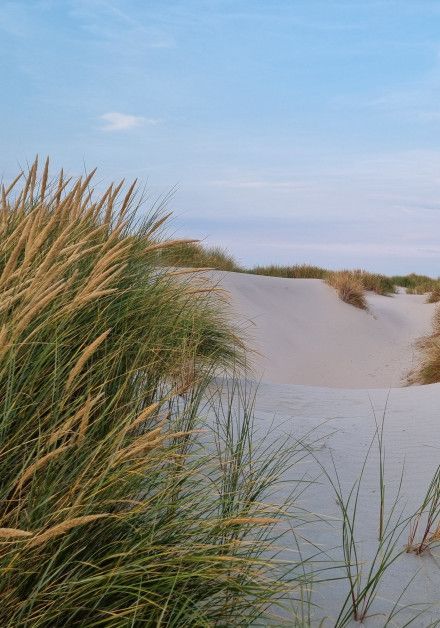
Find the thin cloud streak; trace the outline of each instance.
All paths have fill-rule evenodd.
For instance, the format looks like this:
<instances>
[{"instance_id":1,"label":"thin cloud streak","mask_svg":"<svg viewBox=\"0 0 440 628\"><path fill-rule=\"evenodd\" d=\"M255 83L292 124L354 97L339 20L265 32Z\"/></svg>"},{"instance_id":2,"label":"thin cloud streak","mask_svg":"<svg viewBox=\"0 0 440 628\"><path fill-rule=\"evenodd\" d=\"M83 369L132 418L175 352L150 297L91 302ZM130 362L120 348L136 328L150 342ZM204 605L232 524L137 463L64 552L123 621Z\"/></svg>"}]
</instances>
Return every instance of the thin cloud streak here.
<instances>
[{"instance_id":1,"label":"thin cloud streak","mask_svg":"<svg viewBox=\"0 0 440 628\"><path fill-rule=\"evenodd\" d=\"M100 116L100 119L105 123L101 128L101 130L106 132L123 131L131 130L131 129L142 126L146 124L153 125L157 124L158 121L154 119L147 119L142 116L138 116L116 112L109 112Z\"/></svg>"}]
</instances>

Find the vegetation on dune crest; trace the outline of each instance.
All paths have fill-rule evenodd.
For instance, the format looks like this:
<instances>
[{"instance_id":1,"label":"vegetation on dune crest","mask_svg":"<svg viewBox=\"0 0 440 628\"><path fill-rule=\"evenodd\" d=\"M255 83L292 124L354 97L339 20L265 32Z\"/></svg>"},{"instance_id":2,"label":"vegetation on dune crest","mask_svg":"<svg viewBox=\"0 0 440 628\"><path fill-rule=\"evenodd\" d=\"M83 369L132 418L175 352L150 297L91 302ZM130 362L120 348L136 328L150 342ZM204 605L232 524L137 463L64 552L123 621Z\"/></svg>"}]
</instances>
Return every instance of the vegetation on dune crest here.
<instances>
[{"instance_id":1,"label":"vegetation on dune crest","mask_svg":"<svg viewBox=\"0 0 440 628\"><path fill-rule=\"evenodd\" d=\"M91 176L73 182L61 174L55 182L49 179L47 162L40 179L35 162L27 176L20 175L2 194L0 217L0 486L0 596L0 625L5 626L176 626L249 625L286 588L267 552L280 509L262 505L284 462L282 448L266 453L263 463L253 462L253 439L250 419L233 425L232 410L226 422L203 423L200 406L213 372L235 368L243 359L242 348L222 309L219 295L210 288L194 286L188 275L157 267L157 254L183 244L162 238L163 218L156 215L141 221L133 210L134 186L124 194L120 183L96 197L91 189ZM219 397L210 390L211 412L219 412Z\"/></svg>"},{"instance_id":2,"label":"vegetation on dune crest","mask_svg":"<svg viewBox=\"0 0 440 628\"><path fill-rule=\"evenodd\" d=\"M382 274L369 272L361 269L357 270L351 271L341 271L344 272L350 272L358 278L362 285L365 291L371 291L383 296L395 293L396 289L394 284L390 278Z\"/></svg>"},{"instance_id":3,"label":"vegetation on dune crest","mask_svg":"<svg viewBox=\"0 0 440 628\"><path fill-rule=\"evenodd\" d=\"M198 268L212 268L218 270L240 272L243 270L229 253L220 247L207 247L198 242L185 242L163 251L160 255L161 263L171 266L176 266Z\"/></svg>"},{"instance_id":4,"label":"vegetation on dune crest","mask_svg":"<svg viewBox=\"0 0 440 628\"><path fill-rule=\"evenodd\" d=\"M405 288L408 294L426 294L439 289L439 279L434 279L425 275L420 275L413 273L410 274L405 276L393 276L391 279L395 285Z\"/></svg>"},{"instance_id":5,"label":"vegetation on dune crest","mask_svg":"<svg viewBox=\"0 0 440 628\"><path fill-rule=\"evenodd\" d=\"M420 339L417 344L418 349L420 353L420 365L409 375L408 382L411 384L431 384L440 382L440 307L437 305L433 318L431 334Z\"/></svg>"},{"instance_id":6,"label":"vegetation on dune crest","mask_svg":"<svg viewBox=\"0 0 440 628\"><path fill-rule=\"evenodd\" d=\"M327 276L328 271L319 267L306 264L299 264L301 265L283 266L277 265L257 266L247 271L252 274L288 278L310 278L323 279Z\"/></svg>"},{"instance_id":7,"label":"vegetation on dune crest","mask_svg":"<svg viewBox=\"0 0 440 628\"><path fill-rule=\"evenodd\" d=\"M326 279L327 283L336 290L341 300L360 309L366 310L368 306L366 301L364 288L359 278L354 273L339 271L340 272L330 273Z\"/></svg>"},{"instance_id":8,"label":"vegetation on dune crest","mask_svg":"<svg viewBox=\"0 0 440 628\"><path fill-rule=\"evenodd\" d=\"M373 292L379 295L387 296L396 293L396 286L403 287L408 294L428 294L426 303L432 303L440 301L440 281L427 276L414 274L390 277L383 274L370 272L362 269L334 271L317 266L307 264L285 265L260 265L249 268L244 267L237 263L233 256L221 247L207 247L198 242L186 242L180 245L164 251L158 254L158 261L161 265L189 267L203 269L212 269L292 279L321 279L333 286L336 282L341 286L345 286L340 293L342 299L350 304L351 300L361 303L360 299L354 295L347 284L352 283L354 292L358 293L361 287L364 292ZM364 309L364 305L355 305Z\"/></svg>"}]
</instances>

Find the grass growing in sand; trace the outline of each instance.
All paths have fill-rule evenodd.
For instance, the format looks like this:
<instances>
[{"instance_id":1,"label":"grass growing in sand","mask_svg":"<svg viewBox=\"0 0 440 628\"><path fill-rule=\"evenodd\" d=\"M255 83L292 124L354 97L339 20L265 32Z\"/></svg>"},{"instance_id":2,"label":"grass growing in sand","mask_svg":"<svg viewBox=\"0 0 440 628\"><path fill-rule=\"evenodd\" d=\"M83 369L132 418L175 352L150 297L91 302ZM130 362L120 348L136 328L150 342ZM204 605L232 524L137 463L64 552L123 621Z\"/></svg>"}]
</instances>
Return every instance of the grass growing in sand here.
<instances>
[{"instance_id":1,"label":"grass growing in sand","mask_svg":"<svg viewBox=\"0 0 440 628\"><path fill-rule=\"evenodd\" d=\"M420 275L415 273L411 273L411 274L403 276L396 276L390 277L395 285L405 288L410 293L418 294L422 294L428 292L433 286L436 280L432 279L432 278L425 275Z\"/></svg>"},{"instance_id":2,"label":"grass growing in sand","mask_svg":"<svg viewBox=\"0 0 440 628\"><path fill-rule=\"evenodd\" d=\"M440 301L440 285L435 286L428 295L426 302L429 303L436 303Z\"/></svg>"},{"instance_id":3,"label":"grass growing in sand","mask_svg":"<svg viewBox=\"0 0 440 628\"><path fill-rule=\"evenodd\" d=\"M298 264L300 265L284 266L276 265L260 266L256 266L246 271L251 274L287 278L308 278L323 279L327 276L328 272L327 270L319 267L306 264Z\"/></svg>"},{"instance_id":4,"label":"grass growing in sand","mask_svg":"<svg viewBox=\"0 0 440 628\"><path fill-rule=\"evenodd\" d=\"M359 277L348 271L338 271L340 272L331 273L327 276L326 280L329 285L336 290L341 300L360 309L366 310L368 306L366 300L364 287Z\"/></svg>"},{"instance_id":5,"label":"grass growing in sand","mask_svg":"<svg viewBox=\"0 0 440 628\"><path fill-rule=\"evenodd\" d=\"M422 338L418 341L417 346L420 354L419 365L410 375L408 379L408 383L413 384L432 384L440 381L440 309L437 305L433 318L431 334Z\"/></svg>"},{"instance_id":6,"label":"grass growing in sand","mask_svg":"<svg viewBox=\"0 0 440 628\"><path fill-rule=\"evenodd\" d=\"M347 271L345 272L350 272L359 279L365 291L371 291L377 294L385 296L395 293L396 289L392 279L382 274L374 273L359 269L361 270Z\"/></svg>"},{"instance_id":7,"label":"grass growing in sand","mask_svg":"<svg viewBox=\"0 0 440 628\"><path fill-rule=\"evenodd\" d=\"M289 578L281 579L278 563L268 557L276 523L284 516L284 508L264 505L264 497L275 482L286 449L267 450L264 464L253 463L254 440L251 423L243 422L225 431L217 393L210 391L211 412L218 412L219 422L208 423L201 418L202 402L214 372L237 369L243 359L243 348L223 310L220 295L213 290L197 287L184 275L157 268L157 254L183 244L162 237L163 219L156 215L140 220L134 210L134 186L124 193L119 183L97 197L91 189L92 175L73 182L62 174L52 182L46 164L40 178L36 162L27 176L20 175L2 194L0 218L0 412L0 566L1 626L176 626L249 625L289 588Z\"/></svg>"},{"instance_id":8,"label":"grass growing in sand","mask_svg":"<svg viewBox=\"0 0 440 628\"><path fill-rule=\"evenodd\" d=\"M414 516L411 523L407 548L407 552L413 552L418 555L422 554L428 550L434 545L440 543L440 465L436 471L429 485L420 507Z\"/></svg>"},{"instance_id":9,"label":"grass growing in sand","mask_svg":"<svg viewBox=\"0 0 440 628\"><path fill-rule=\"evenodd\" d=\"M218 270L237 272L244 270L240 267L231 254L221 247L210 247L204 246L199 242L186 242L175 246L160 253L161 263L173 266L200 268L212 268Z\"/></svg>"}]
</instances>

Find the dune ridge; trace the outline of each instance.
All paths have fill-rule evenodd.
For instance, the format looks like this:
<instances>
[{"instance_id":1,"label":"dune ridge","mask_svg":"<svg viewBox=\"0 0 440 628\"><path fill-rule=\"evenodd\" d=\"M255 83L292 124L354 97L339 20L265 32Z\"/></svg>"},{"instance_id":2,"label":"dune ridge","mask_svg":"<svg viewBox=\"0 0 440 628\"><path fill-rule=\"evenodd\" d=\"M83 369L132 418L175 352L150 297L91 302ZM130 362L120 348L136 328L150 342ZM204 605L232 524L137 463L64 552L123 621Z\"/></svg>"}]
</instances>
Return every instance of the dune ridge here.
<instances>
[{"instance_id":1,"label":"dune ridge","mask_svg":"<svg viewBox=\"0 0 440 628\"><path fill-rule=\"evenodd\" d=\"M270 438L276 439L280 434L311 444L310 455L301 466L302 477L313 482L297 499L296 506L300 512L319 513L320 524L305 522L300 529L303 556L311 555L331 566L334 581L313 584L310 595L313 604L307 626L359 626L351 617L348 601L346 621L341 619L340 613L349 592L344 563L341 511L333 488L322 469L337 479L344 499L359 485L356 513L353 523L353 538L361 565L359 582L364 586L368 578L368 570L382 553L378 539L382 497L385 517L389 516L395 531L391 541L399 557L380 578L378 593L367 616L366 625L373 627L414 625L421 628L437 625L440 617L439 580L439 545L420 556L404 551L411 539L407 528L397 524L416 512L438 467L438 415L440 384L404 387L406 373L417 364L416 339L431 332L434 305L426 303L424 296L399 293L391 297L367 293L368 312L342 302L326 283L317 279L292 279L219 273L216 280L231 293L231 307L260 353L253 356L254 371L249 385L256 387L255 412L260 430L270 429ZM297 481L298 468L285 471L278 498L281 502ZM283 556L290 558L292 548L287 544ZM385 478L381 495L381 472ZM379 433L384 447L381 455Z\"/></svg>"},{"instance_id":2,"label":"dune ridge","mask_svg":"<svg viewBox=\"0 0 440 628\"><path fill-rule=\"evenodd\" d=\"M364 311L342 302L334 291L320 279L287 279L216 271L216 280L231 294L232 308L257 352L251 359L255 377L272 383L345 388L384 388L405 386L408 374L417 364L416 340L430 332L435 304L426 304L424 296L399 293L389 297L367 292L368 311Z\"/></svg>"}]
</instances>

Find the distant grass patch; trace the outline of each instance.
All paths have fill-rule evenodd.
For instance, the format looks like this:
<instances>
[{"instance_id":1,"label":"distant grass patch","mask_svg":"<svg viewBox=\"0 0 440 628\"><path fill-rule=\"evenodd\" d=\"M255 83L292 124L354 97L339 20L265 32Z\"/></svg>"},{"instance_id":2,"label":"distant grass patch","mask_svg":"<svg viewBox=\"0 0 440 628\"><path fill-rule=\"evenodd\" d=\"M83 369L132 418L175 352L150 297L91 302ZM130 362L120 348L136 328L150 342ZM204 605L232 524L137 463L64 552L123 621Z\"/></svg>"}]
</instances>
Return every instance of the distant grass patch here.
<instances>
[{"instance_id":1,"label":"distant grass patch","mask_svg":"<svg viewBox=\"0 0 440 628\"><path fill-rule=\"evenodd\" d=\"M306 264L297 264L299 265L285 266L277 265L257 266L245 271L251 274L287 278L304 278L325 279L329 271L320 267Z\"/></svg>"},{"instance_id":2,"label":"distant grass patch","mask_svg":"<svg viewBox=\"0 0 440 628\"><path fill-rule=\"evenodd\" d=\"M360 269L355 270L333 271L317 266L305 264L285 266L278 265L257 266L245 271L252 274L289 278L312 278L325 280L339 273L349 274L356 278L366 291L372 291L378 294L383 295L391 294L395 292L395 287L391 279L383 274L373 273Z\"/></svg>"},{"instance_id":3,"label":"distant grass patch","mask_svg":"<svg viewBox=\"0 0 440 628\"><path fill-rule=\"evenodd\" d=\"M361 284L364 291L371 292L384 296L396 293L396 286L405 288L408 294L429 294L426 302L431 303L440 301L440 281L427 276L413 273L408 275L389 276L360 269L334 271L319 266L308 264L278 265L279 264L259 265L249 268L239 265L235 259L226 249L219 247L208 247L199 242L187 242L160 253L159 258L161 264L183 267L204 268L211 268L219 270L290 279L320 279L335 283L335 276L342 273L344 278L338 281L347 287L343 294L348 298L348 283L347 275L352 276L351 285Z\"/></svg>"},{"instance_id":4,"label":"distant grass patch","mask_svg":"<svg viewBox=\"0 0 440 628\"><path fill-rule=\"evenodd\" d=\"M439 287L439 281L428 276L413 273L403 276L392 276L391 279L394 285L406 288L407 294L425 294L434 290Z\"/></svg>"},{"instance_id":5,"label":"distant grass patch","mask_svg":"<svg viewBox=\"0 0 440 628\"><path fill-rule=\"evenodd\" d=\"M380 295L387 295L395 293L395 286L391 278L384 275L383 274L373 273L363 270L350 271L361 281L364 290L374 292Z\"/></svg>"},{"instance_id":6,"label":"distant grass patch","mask_svg":"<svg viewBox=\"0 0 440 628\"><path fill-rule=\"evenodd\" d=\"M236 261L233 256L224 249L218 246L208 247L199 242L186 242L188 243L178 244L174 247L168 250L164 250L160 255L160 260L162 264L173 266L199 268L209 268L226 271L239 272L243 270Z\"/></svg>"}]
</instances>

